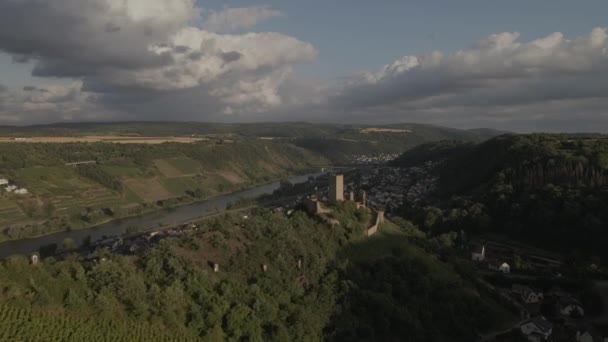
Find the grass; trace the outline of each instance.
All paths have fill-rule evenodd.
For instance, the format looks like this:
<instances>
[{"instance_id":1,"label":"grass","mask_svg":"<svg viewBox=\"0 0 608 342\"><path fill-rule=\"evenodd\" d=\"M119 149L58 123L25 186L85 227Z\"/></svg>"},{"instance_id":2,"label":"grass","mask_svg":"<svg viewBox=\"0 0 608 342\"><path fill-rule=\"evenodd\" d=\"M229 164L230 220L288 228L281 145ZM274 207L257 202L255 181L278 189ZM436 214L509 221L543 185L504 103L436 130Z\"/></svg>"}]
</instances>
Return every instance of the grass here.
<instances>
[{"instance_id":1,"label":"grass","mask_svg":"<svg viewBox=\"0 0 608 342\"><path fill-rule=\"evenodd\" d=\"M60 167L37 167L20 169L16 173L16 182L21 185L39 194L59 194L70 193L90 186L91 182L80 177L70 168Z\"/></svg>"},{"instance_id":2,"label":"grass","mask_svg":"<svg viewBox=\"0 0 608 342\"><path fill-rule=\"evenodd\" d=\"M184 174L194 174L198 173L201 167L200 163L192 159L183 157L184 158L178 158L166 159L167 162L174 167L179 170Z\"/></svg>"},{"instance_id":3,"label":"grass","mask_svg":"<svg viewBox=\"0 0 608 342\"><path fill-rule=\"evenodd\" d=\"M133 178L125 181L125 185L131 189L136 195L146 201L150 202L167 199L175 196L167 190L159 181L158 179L152 178Z\"/></svg>"},{"instance_id":4,"label":"grass","mask_svg":"<svg viewBox=\"0 0 608 342\"><path fill-rule=\"evenodd\" d=\"M104 165L100 167L107 173L114 176L123 177L136 177L140 175L141 175L141 170L139 168L127 166L115 165Z\"/></svg>"},{"instance_id":5,"label":"grass","mask_svg":"<svg viewBox=\"0 0 608 342\"><path fill-rule=\"evenodd\" d=\"M13 307L5 304L0 307L0 340L5 341L143 341L196 341L194 337L187 333L144 322L116 317L101 318L97 317L90 317L58 310L35 310Z\"/></svg>"},{"instance_id":6,"label":"grass","mask_svg":"<svg viewBox=\"0 0 608 342\"><path fill-rule=\"evenodd\" d=\"M188 177L182 177L180 178L170 178L162 179L161 182L165 187L168 191L169 190L172 194L180 196L185 195L188 190L192 191L196 189L202 187L192 179Z\"/></svg>"}]
</instances>

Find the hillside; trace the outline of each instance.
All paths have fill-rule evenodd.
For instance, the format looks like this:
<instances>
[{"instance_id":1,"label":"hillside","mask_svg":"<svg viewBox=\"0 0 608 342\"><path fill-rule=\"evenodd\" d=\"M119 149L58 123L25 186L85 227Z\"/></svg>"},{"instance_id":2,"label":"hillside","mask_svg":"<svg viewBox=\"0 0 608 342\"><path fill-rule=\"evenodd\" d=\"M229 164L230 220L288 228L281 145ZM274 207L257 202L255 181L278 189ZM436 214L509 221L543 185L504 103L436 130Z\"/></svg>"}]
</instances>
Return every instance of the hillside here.
<instances>
[{"instance_id":1,"label":"hillside","mask_svg":"<svg viewBox=\"0 0 608 342\"><path fill-rule=\"evenodd\" d=\"M122 123L81 123L18 127L0 127L0 136L4 136L4 142L0 142L0 178L6 178L18 188L28 189L29 195L17 195L0 190L0 239L20 239L63 230L83 228L110 220L183 204L242 189L252 185L276 180L291 174L333 164L351 163L360 156L390 155L410 148L424 142L448 139L479 141L492 135L494 131L468 131L421 125L353 126L344 125L297 123L284 124L274 123L240 124L126 122ZM69 165L82 162L88 163L80 165Z\"/></svg>"},{"instance_id":2,"label":"hillside","mask_svg":"<svg viewBox=\"0 0 608 342\"><path fill-rule=\"evenodd\" d=\"M478 331L488 329L499 323L504 312L469 281L459 275L450 264L444 263L410 242L409 238L388 222L382 226L380 234L368 239L363 237L368 218L350 202L337 207L337 213L347 224L330 228L298 211L293 216L262 210L253 213L246 219L239 215L227 215L199 222L200 229L162 241L142 254L125 256L111 254L106 250L98 250L80 261L74 256L61 261L50 258L33 267L22 257L9 258L0 264L0 281L5 289L0 294L0 335L23 341L44 326L45 335L64 341L81 341L84 331L75 328L70 336L64 326L97 320L105 327L117 327L112 331L113 341L146 341L154 336L176 341L188 340L190 336L202 341L232 340L267 341L352 340L401 340L406 335L417 341L471 341ZM98 340L98 328L92 327L89 335ZM35 311L38 319L24 320ZM213 263L219 264L219 272L213 272Z\"/></svg>"},{"instance_id":3,"label":"hillside","mask_svg":"<svg viewBox=\"0 0 608 342\"><path fill-rule=\"evenodd\" d=\"M0 144L0 178L5 178L18 187L27 189L30 194L20 195L0 189L0 239L16 239L69 229L76 229L112 219L129 216L191 202L279 179L293 173L304 172L319 165L327 165L328 161L296 146L268 141L251 140L246 142L219 143L210 141L203 141L190 144L167 143L159 145L153 144L117 144L95 143L46 144L10 143ZM90 164L73 166L65 165L74 162L90 162Z\"/></svg>"},{"instance_id":4,"label":"hillside","mask_svg":"<svg viewBox=\"0 0 608 342\"><path fill-rule=\"evenodd\" d=\"M115 139L135 139L139 137L156 138L171 137L183 137L204 139L238 141L249 141L253 139L272 140L277 142L290 143L305 148L336 162L343 163L352 161L355 155L373 155L383 153L399 153L419 144L442 140L482 141L501 133L490 129L464 130L418 124L401 124L372 126L360 125L294 123L263 123L239 124L152 122L124 122L122 123L80 123L17 127L0 127L0 136L11 138L22 137L88 137L101 138L105 136Z\"/></svg>"},{"instance_id":5,"label":"hillside","mask_svg":"<svg viewBox=\"0 0 608 342\"><path fill-rule=\"evenodd\" d=\"M418 222L427 221L427 229L436 232L462 229L476 233L499 232L520 240L564 252L573 257L577 255L608 257L605 246L608 241L608 210L608 139L603 136L581 136L536 134L532 135L509 135L501 136L473 146L457 145L425 148L426 154L417 149L406 153L399 159L403 161L414 160L439 160L443 161L436 170L439 177L439 188L434 198L423 204L405 210L410 215L417 218Z\"/></svg>"}]
</instances>

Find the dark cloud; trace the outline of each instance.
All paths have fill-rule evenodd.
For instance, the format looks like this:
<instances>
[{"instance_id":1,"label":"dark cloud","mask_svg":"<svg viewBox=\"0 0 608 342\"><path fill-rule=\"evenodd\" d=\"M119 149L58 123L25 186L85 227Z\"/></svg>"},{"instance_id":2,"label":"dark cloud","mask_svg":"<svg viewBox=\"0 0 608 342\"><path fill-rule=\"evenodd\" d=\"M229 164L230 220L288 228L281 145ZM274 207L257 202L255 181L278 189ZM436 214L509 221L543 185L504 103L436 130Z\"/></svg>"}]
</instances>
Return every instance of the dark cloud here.
<instances>
[{"instance_id":1,"label":"dark cloud","mask_svg":"<svg viewBox=\"0 0 608 342\"><path fill-rule=\"evenodd\" d=\"M174 52L180 54L186 53L190 51L190 48L186 46L180 45L179 46L175 46L173 49Z\"/></svg>"},{"instance_id":2,"label":"dark cloud","mask_svg":"<svg viewBox=\"0 0 608 342\"><path fill-rule=\"evenodd\" d=\"M0 2L0 49L14 55L15 60L26 61L30 59L40 60L36 70L38 76L72 77L94 73L99 69L115 68L122 69L139 69L164 65L171 61L168 57L150 52L148 47L157 42L167 41L169 35L181 26L179 22L187 19L177 19L178 23L164 22L160 18L156 30L151 30L147 20L135 20L125 16L117 18L117 23L112 22L108 23L104 17L111 13L110 2L89 0L65 0L49 1L27 0L6 0Z\"/></svg>"},{"instance_id":3,"label":"dark cloud","mask_svg":"<svg viewBox=\"0 0 608 342\"><path fill-rule=\"evenodd\" d=\"M117 32L121 30L121 27L115 24L111 23L107 23L104 27L104 31L108 33L112 33Z\"/></svg>"},{"instance_id":4,"label":"dark cloud","mask_svg":"<svg viewBox=\"0 0 608 342\"><path fill-rule=\"evenodd\" d=\"M48 90L41 88L40 88L33 86L24 86L23 89L23 91L32 92L48 92Z\"/></svg>"},{"instance_id":5,"label":"dark cloud","mask_svg":"<svg viewBox=\"0 0 608 342\"><path fill-rule=\"evenodd\" d=\"M228 52L222 52L220 55L221 59L226 63L229 63L237 61L242 57L242 54L237 51L232 51Z\"/></svg>"}]
</instances>

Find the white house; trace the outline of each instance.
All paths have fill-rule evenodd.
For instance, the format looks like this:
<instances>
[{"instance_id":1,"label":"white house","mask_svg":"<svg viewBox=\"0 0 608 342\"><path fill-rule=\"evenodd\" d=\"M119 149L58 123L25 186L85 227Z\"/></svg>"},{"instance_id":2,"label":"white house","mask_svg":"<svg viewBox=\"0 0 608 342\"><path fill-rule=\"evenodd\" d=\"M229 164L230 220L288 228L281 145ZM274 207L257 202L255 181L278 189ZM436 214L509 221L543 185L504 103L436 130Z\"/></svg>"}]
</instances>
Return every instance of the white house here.
<instances>
[{"instance_id":1,"label":"white house","mask_svg":"<svg viewBox=\"0 0 608 342\"><path fill-rule=\"evenodd\" d=\"M25 195L23 194L28 194L28 190L24 188L22 188L14 190L14 193L16 194Z\"/></svg>"},{"instance_id":2,"label":"white house","mask_svg":"<svg viewBox=\"0 0 608 342\"><path fill-rule=\"evenodd\" d=\"M544 297L543 292L534 290L530 287L517 284L515 284L511 287L513 292L520 295L523 302L527 304L535 304L541 302Z\"/></svg>"},{"instance_id":3,"label":"white house","mask_svg":"<svg viewBox=\"0 0 608 342\"><path fill-rule=\"evenodd\" d=\"M594 338L593 337L588 331L583 331L582 333L579 329L576 334L576 342L594 342Z\"/></svg>"},{"instance_id":4,"label":"white house","mask_svg":"<svg viewBox=\"0 0 608 342\"><path fill-rule=\"evenodd\" d=\"M10 185L5 188L7 192L12 192L17 189L17 186L13 185Z\"/></svg>"},{"instance_id":5,"label":"white house","mask_svg":"<svg viewBox=\"0 0 608 342\"><path fill-rule=\"evenodd\" d=\"M543 341L549 338L552 332L553 325L543 317L536 317L523 322L520 326L520 329L523 334L527 336L528 340L533 341Z\"/></svg>"},{"instance_id":6,"label":"white house","mask_svg":"<svg viewBox=\"0 0 608 342\"><path fill-rule=\"evenodd\" d=\"M8 185L9 183L10 182L6 179L2 178L1 180L0 178L0 185Z\"/></svg>"},{"instance_id":7,"label":"white house","mask_svg":"<svg viewBox=\"0 0 608 342\"><path fill-rule=\"evenodd\" d=\"M523 292L521 297L523 302L529 304L534 304L538 303L542 301L544 297L542 292L538 292L531 289L528 289L528 291Z\"/></svg>"},{"instance_id":8,"label":"white house","mask_svg":"<svg viewBox=\"0 0 608 342\"><path fill-rule=\"evenodd\" d=\"M565 316L577 316L581 317L584 316L584 309L581 303L577 300L571 297L563 297L558 300L559 309L560 313Z\"/></svg>"},{"instance_id":9,"label":"white house","mask_svg":"<svg viewBox=\"0 0 608 342\"><path fill-rule=\"evenodd\" d=\"M485 246L482 246L481 251L479 252L475 252L471 253L471 259L474 261L480 261L478 262L484 261L485 257Z\"/></svg>"},{"instance_id":10,"label":"white house","mask_svg":"<svg viewBox=\"0 0 608 342\"><path fill-rule=\"evenodd\" d=\"M510 273L510 265L508 263L504 262L499 266L498 270L503 273L508 274L506 273Z\"/></svg>"}]
</instances>

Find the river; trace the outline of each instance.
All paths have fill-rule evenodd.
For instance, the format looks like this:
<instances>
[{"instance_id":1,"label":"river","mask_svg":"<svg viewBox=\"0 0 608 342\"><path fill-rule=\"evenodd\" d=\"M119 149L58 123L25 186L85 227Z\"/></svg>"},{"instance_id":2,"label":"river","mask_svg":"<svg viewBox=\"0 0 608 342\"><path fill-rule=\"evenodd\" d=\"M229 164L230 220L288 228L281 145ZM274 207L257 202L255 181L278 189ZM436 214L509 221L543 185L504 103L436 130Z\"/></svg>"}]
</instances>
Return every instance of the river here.
<instances>
[{"instance_id":1,"label":"river","mask_svg":"<svg viewBox=\"0 0 608 342\"><path fill-rule=\"evenodd\" d=\"M224 211L229 203L234 203L240 199L249 198L272 193L280 187L280 181L229 194L223 195L189 205L180 206L169 210L162 210L134 217L121 219L84 229L60 232L29 239L14 240L0 243L0 259L16 254L27 255L37 251L42 247L54 244L61 245L64 240L68 238L74 240L77 245L81 245L88 236L94 241L104 237L120 236L127 233L127 228L135 226L140 228L151 229L162 225L175 224L179 222L190 220L220 211ZM289 181L294 184L304 182L310 177L321 176L321 172L289 177Z\"/></svg>"}]
</instances>

